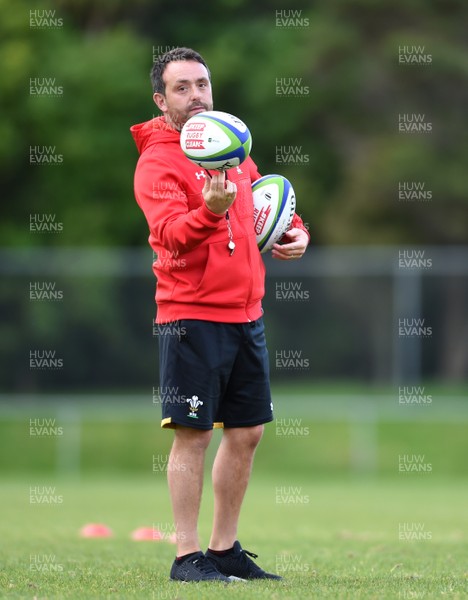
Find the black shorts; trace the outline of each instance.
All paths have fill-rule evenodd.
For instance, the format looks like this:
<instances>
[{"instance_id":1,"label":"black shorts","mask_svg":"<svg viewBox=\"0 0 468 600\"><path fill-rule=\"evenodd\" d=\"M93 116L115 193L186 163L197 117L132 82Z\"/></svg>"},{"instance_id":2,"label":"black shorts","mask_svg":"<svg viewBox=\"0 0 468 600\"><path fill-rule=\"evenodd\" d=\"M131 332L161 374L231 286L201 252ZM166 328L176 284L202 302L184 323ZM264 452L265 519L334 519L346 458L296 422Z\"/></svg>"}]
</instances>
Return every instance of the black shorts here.
<instances>
[{"instance_id":1,"label":"black shorts","mask_svg":"<svg viewBox=\"0 0 468 600\"><path fill-rule=\"evenodd\" d=\"M256 321L247 323L221 323L208 321L185 319L158 326L159 339L160 393L162 408L162 427L173 428L178 425L210 431L214 427L245 427L259 425L273 420L269 380L269 364L262 317Z\"/></svg>"}]
</instances>

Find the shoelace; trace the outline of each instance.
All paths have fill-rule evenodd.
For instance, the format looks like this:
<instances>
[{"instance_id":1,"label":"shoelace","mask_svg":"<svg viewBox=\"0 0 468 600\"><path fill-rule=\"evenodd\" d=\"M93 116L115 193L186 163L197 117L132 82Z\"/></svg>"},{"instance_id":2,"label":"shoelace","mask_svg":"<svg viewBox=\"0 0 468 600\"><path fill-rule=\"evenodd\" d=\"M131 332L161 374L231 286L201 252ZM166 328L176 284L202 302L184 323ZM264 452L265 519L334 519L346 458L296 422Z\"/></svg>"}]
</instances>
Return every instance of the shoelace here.
<instances>
[{"instance_id":1,"label":"shoelace","mask_svg":"<svg viewBox=\"0 0 468 600\"><path fill-rule=\"evenodd\" d=\"M245 568L247 568L249 573L258 573L263 570L251 560L249 556L255 559L258 558L258 555L247 550L243 549L241 553L242 557L241 560Z\"/></svg>"},{"instance_id":2,"label":"shoelace","mask_svg":"<svg viewBox=\"0 0 468 600\"><path fill-rule=\"evenodd\" d=\"M206 574L214 573L218 573L217 569L213 566L211 562L203 556L196 559L192 561L195 566L202 572Z\"/></svg>"}]
</instances>

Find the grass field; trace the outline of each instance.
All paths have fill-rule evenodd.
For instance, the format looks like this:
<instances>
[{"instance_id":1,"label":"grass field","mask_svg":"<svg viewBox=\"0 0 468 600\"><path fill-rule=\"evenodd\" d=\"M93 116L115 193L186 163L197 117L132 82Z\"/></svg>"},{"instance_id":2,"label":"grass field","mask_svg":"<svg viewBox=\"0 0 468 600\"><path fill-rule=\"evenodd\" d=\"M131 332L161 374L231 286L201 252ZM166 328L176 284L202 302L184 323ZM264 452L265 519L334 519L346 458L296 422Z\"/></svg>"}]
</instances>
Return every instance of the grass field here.
<instances>
[{"instance_id":1,"label":"grass field","mask_svg":"<svg viewBox=\"0 0 468 600\"><path fill-rule=\"evenodd\" d=\"M239 537L244 547L260 555L258 563L265 568L285 575L281 583L260 582L238 583L226 587L219 584L179 584L169 581L168 572L174 556L174 546L167 542L135 542L130 539L129 533L138 527L156 525L169 527L172 521L164 476L99 478L85 477L80 481L32 476L3 480L0 505L2 525L0 582L3 598L75 598L208 599L233 598L245 599L360 598L468 598L468 483L463 479L428 476L358 479L347 476L328 480L307 476L290 478L286 472L266 476L259 471L254 473L244 507ZM102 521L113 529L115 537L107 539L81 539L78 534L82 524ZM30 486L53 486L55 497L63 500L58 504L30 504ZM199 525L204 544L208 542L212 497L207 485ZM285 491L291 484L297 489Z\"/></svg>"},{"instance_id":2,"label":"grass field","mask_svg":"<svg viewBox=\"0 0 468 600\"><path fill-rule=\"evenodd\" d=\"M0 597L32 599L114 599L177 600L226 598L283 600L308 598L353 599L468 598L468 452L466 388L441 388L428 384L426 392L433 396L430 406L399 406L397 388L368 389L350 386L345 389L276 388L274 395L277 421L267 427L256 457L254 473L243 509L239 537L244 547L258 554L261 567L284 575L282 583L254 582L231 584L176 584L168 579L176 548L167 541L134 542L129 535L135 528L153 526L170 533L173 527L164 468L173 435L159 429L159 408L148 395L120 398L110 405L96 397L70 398L63 402L47 399L7 399L0 410L0 470L3 474L0 498ZM80 527L95 521L111 526L115 536L107 539L84 539L79 536ZM210 532L212 497L207 480L200 519L202 544L207 545ZM399 461L401 456L418 456L431 471L399 473ZM63 434L31 435L31 419L52 418L51 429L63 428ZM217 442L211 444L206 462L211 463ZM283 419L296 419L292 434ZM48 498L51 503L35 503L30 497Z\"/></svg>"}]
</instances>

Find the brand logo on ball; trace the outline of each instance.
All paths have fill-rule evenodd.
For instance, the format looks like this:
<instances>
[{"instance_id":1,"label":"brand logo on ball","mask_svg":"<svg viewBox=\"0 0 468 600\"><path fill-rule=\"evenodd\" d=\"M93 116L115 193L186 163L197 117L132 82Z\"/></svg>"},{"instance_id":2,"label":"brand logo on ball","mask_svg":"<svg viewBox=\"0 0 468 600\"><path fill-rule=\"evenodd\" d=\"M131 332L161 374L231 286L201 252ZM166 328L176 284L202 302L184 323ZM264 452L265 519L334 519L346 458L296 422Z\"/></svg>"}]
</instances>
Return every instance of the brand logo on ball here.
<instances>
[{"instance_id":1,"label":"brand logo on ball","mask_svg":"<svg viewBox=\"0 0 468 600\"><path fill-rule=\"evenodd\" d=\"M273 174L264 176L253 183L252 188L254 207L254 225L257 244L261 253L267 252L273 245L279 241L290 226L295 212L295 194L291 184L287 179L280 175Z\"/></svg>"},{"instance_id":2,"label":"brand logo on ball","mask_svg":"<svg viewBox=\"0 0 468 600\"><path fill-rule=\"evenodd\" d=\"M186 125L186 130L187 132L198 131L202 131L205 129L206 125L205 123L193 122L192 123L190 119Z\"/></svg>"},{"instance_id":3,"label":"brand logo on ball","mask_svg":"<svg viewBox=\"0 0 468 600\"><path fill-rule=\"evenodd\" d=\"M256 235L261 235L265 226L270 213L272 209L270 204L269 206L260 208L260 210L254 207L254 226Z\"/></svg>"},{"instance_id":4,"label":"brand logo on ball","mask_svg":"<svg viewBox=\"0 0 468 600\"><path fill-rule=\"evenodd\" d=\"M204 168L223 171L233 167L237 167L249 156L252 144L252 138L246 125L238 118L220 111L205 111L196 115L187 121L181 130L180 144L183 152L190 161Z\"/></svg>"},{"instance_id":5,"label":"brand logo on ball","mask_svg":"<svg viewBox=\"0 0 468 600\"><path fill-rule=\"evenodd\" d=\"M206 148L205 147L202 140L192 140L190 139L186 141L185 145L187 150L203 150Z\"/></svg>"}]
</instances>

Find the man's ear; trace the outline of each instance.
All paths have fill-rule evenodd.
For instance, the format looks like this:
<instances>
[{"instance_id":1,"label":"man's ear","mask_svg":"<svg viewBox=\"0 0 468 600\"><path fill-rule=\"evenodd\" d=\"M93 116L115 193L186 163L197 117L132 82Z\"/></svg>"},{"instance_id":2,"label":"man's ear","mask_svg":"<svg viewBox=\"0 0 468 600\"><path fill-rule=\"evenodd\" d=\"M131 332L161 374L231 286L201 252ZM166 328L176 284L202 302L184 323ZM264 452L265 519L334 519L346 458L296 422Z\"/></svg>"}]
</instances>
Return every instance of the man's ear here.
<instances>
[{"instance_id":1,"label":"man's ear","mask_svg":"<svg viewBox=\"0 0 468 600\"><path fill-rule=\"evenodd\" d=\"M166 102L165 97L163 94L159 93L154 93L153 95L153 99L155 103L161 111L162 112L168 111L167 110L167 106Z\"/></svg>"}]
</instances>

